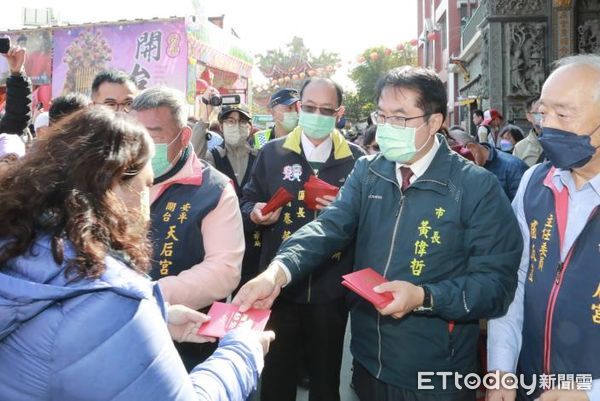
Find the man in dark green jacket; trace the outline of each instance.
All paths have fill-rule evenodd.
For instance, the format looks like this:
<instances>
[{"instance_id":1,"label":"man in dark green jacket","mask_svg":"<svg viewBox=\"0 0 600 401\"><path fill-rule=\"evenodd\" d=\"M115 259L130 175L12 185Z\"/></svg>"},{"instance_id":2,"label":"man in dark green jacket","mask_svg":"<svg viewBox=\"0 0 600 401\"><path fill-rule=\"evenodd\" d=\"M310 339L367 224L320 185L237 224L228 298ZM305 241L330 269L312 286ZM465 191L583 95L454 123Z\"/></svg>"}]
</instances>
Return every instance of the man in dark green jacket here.
<instances>
[{"instance_id":1,"label":"man in dark green jacket","mask_svg":"<svg viewBox=\"0 0 600 401\"><path fill-rule=\"evenodd\" d=\"M402 67L389 72L377 85L377 110L372 116L378 127L376 137L383 153L359 160L336 200L315 220L299 230L283 244L268 269L241 289L234 301L245 309L251 306L269 308L282 287L311 273L335 250L356 242L354 270L371 267L391 281L374 289L378 292L391 292L395 300L382 309L376 309L368 302L355 296L351 298L351 326L355 389L361 400L391 401L402 400L475 400L475 395L456 374L464 375L478 371L477 355L478 319L503 316L514 295L522 241L511 207L496 178L490 173L452 152L442 136L437 134L447 115L447 98L444 86L435 73L422 68ZM453 376L448 377L444 386L442 372L452 372Z\"/></svg>"}]
</instances>

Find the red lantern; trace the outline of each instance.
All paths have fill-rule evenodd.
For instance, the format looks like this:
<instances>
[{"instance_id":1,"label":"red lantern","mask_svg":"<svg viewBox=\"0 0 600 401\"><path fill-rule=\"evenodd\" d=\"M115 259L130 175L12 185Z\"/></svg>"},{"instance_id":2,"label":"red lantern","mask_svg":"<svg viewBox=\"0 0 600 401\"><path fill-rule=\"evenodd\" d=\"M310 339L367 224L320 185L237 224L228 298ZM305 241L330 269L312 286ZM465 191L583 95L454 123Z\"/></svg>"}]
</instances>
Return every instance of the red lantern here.
<instances>
[{"instance_id":1,"label":"red lantern","mask_svg":"<svg viewBox=\"0 0 600 401\"><path fill-rule=\"evenodd\" d=\"M384 52L384 53L386 56L390 56L392 54L392 50L388 48L386 48Z\"/></svg>"},{"instance_id":2,"label":"red lantern","mask_svg":"<svg viewBox=\"0 0 600 401\"><path fill-rule=\"evenodd\" d=\"M427 39L430 41L438 40L437 39L437 33L435 32L431 32L427 35Z\"/></svg>"},{"instance_id":3,"label":"red lantern","mask_svg":"<svg viewBox=\"0 0 600 401\"><path fill-rule=\"evenodd\" d=\"M396 46L396 50L400 52L404 50L405 48L404 44L401 43Z\"/></svg>"},{"instance_id":4,"label":"red lantern","mask_svg":"<svg viewBox=\"0 0 600 401\"><path fill-rule=\"evenodd\" d=\"M418 39L411 39L409 43L413 46L417 46L418 44Z\"/></svg>"},{"instance_id":5,"label":"red lantern","mask_svg":"<svg viewBox=\"0 0 600 401\"><path fill-rule=\"evenodd\" d=\"M370 59L373 61L375 61L379 58L379 54L376 52L372 52L370 55Z\"/></svg>"}]
</instances>

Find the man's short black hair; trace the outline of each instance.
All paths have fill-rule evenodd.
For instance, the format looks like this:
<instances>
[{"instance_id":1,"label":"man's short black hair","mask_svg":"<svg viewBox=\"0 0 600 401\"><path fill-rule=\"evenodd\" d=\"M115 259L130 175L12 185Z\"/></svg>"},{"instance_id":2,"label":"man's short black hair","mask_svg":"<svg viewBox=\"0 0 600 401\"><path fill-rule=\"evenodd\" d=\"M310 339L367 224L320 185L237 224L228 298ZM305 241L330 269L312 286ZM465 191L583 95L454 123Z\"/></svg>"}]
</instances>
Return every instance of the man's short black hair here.
<instances>
[{"instance_id":1,"label":"man's short black hair","mask_svg":"<svg viewBox=\"0 0 600 401\"><path fill-rule=\"evenodd\" d=\"M445 121L447 114L447 94L446 89L439 77L434 71L420 67L406 66L402 66L389 71L377 82L376 89L376 104L378 103L383 90L388 87L410 89L418 93L417 106L427 115L426 119L432 114L438 113L442 114Z\"/></svg>"},{"instance_id":2,"label":"man's short black hair","mask_svg":"<svg viewBox=\"0 0 600 401\"><path fill-rule=\"evenodd\" d=\"M481 118L484 118L484 114L483 110L479 109L475 109L477 110L474 110L472 114L477 116Z\"/></svg>"},{"instance_id":3,"label":"man's short black hair","mask_svg":"<svg viewBox=\"0 0 600 401\"><path fill-rule=\"evenodd\" d=\"M132 77L123 71L114 69L102 71L96 75L93 81L92 86L92 94L96 94L101 84L108 82L108 83L123 84L123 85L130 84L137 88L137 87Z\"/></svg>"},{"instance_id":4,"label":"man's short black hair","mask_svg":"<svg viewBox=\"0 0 600 401\"><path fill-rule=\"evenodd\" d=\"M70 93L59 97L52 100L52 104L49 110L49 125L55 124L61 119L79 110L86 108L91 103L89 98L82 94L78 93Z\"/></svg>"},{"instance_id":5,"label":"man's short black hair","mask_svg":"<svg viewBox=\"0 0 600 401\"><path fill-rule=\"evenodd\" d=\"M336 91L337 101L337 107L340 107L342 105L343 97L343 90L341 86L336 82L329 78L321 77L310 77L304 81L301 87L300 92L300 99L302 99L305 88L312 82L323 81L329 83L334 86Z\"/></svg>"},{"instance_id":6,"label":"man's short black hair","mask_svg":"<svg viewBox=\"0 0 600 401\"><path fill-rule=\"evenodd\" d=\"M526 112L528 112L529 113L532 108L533 104L539 100L540 99L540 95L535 95L527 100L525 104L526 108Z\"/></svg>"}]
</instances>

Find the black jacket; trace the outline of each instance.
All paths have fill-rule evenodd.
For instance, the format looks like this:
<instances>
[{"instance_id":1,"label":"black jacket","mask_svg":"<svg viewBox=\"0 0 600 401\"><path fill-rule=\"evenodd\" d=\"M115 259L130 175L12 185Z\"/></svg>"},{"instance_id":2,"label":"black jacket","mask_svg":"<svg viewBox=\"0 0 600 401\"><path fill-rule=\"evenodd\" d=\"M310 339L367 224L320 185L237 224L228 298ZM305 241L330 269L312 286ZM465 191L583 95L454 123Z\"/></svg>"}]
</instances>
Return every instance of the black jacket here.
<instances>
[{"instance_id":1,"label":"black jacket","mask_svg":"<svg viewBox=\"0 0 600 401\"><path fill-rule=\"evenodd\" d=\"M6 87L6 100L5 115L0 121L0 133L16 134L21 135L28 135L29 131L28 126L30 122L32 114L31 109L31 99L32 89L30 80L26 77L21 75L10 75L7 80Z\"/></svg>"},{"instance_id":2,"label":"black jacket","mask_svg":"<svg viewBox=\"0 0 600 401\"><path fill-rule=\"evenodd\" d=\"M270 141L261 150L255 163L249 183L244 187L241 205L244 227L258 228L262 230L262 248L260 260L260 271L264 270L272 260L283 241L300 228L317 217L317 212L308 209L303 200L303 185L314 172L302 151L301 140L302 129L298 127L286 137ZM354 246L350 246L333 251L326 263L327 267L284 288L281 296L293 302L317 304L331 301L344 296L345 292L341 284L341 276L352 269ZM326 163L319 170L317 177L333 185L341 187L352 170L357 159L365 154L361 148L346 141L344 137L336 130L332 135L333 151ZM283 207L279 220L271 226L256 226L249 218L255 203L268 201L280 187L284 187L296 198ZM297 174L289 174L293 170Z\"/></svg>"}]
</instances>

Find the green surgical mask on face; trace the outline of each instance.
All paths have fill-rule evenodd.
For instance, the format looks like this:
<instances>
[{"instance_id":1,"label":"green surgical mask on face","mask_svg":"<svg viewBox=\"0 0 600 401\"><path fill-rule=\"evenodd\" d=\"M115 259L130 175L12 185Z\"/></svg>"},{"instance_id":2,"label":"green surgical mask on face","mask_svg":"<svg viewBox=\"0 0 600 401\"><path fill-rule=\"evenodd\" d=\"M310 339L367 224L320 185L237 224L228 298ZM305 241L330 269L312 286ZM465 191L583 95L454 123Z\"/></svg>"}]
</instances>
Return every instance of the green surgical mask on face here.
<instances>
[{"instance_id":1,"label":"green surgical mask on face","mask_svg":"<svg viewBox=\"0 0 600 401\"><path fill-rule=\"evenodd\" d=\"M429 141L429 138L418 150L415 144L416 132L421 126L416 128L412 127L404 127L406 128L395 127L389 124L377 125L376 140L385 158L393 162L405 163L411 160L420 150L424 148Z\"/></svg>"},{"instance_id":2,"label":"green surgical mask on face","mask_svg":"<svg viewBox=\"0 0 600 401\"><path fill-rule=\"evenodd\" d=\"M171 167L171 163L168 159L168 147L172 144L178 139L181 134L181 131L170 143L166 144L160 143L155 145L155 153L151 161L152 168L155 179L156 178L161 176L168 171Z\"/></svg>"},{"instance_id":3,"label":"green surgical mask on face","mask_svg":"<svg viewBox=\"0 0 600 401\"><path fill-rule=\"evenodd\" d=\"M304 132L308 137L316 139L323 139L330 135L335 127L336 120L335 116L329 116L313 113L308 113L300 111L298 125L301 126Z\"/></svg>"},{"instance_id":4,"label":"green surgical mask on face","mask_svg":"<svg viewBox=\"0 0 600 401\"><path fill-rule=\"evenodd\" d=\"M291 131L298 125L299 117L297 112L285 112L283 115L283 120L281 124L284 129L289 132Z\"/></svg>"}]
</instances>

